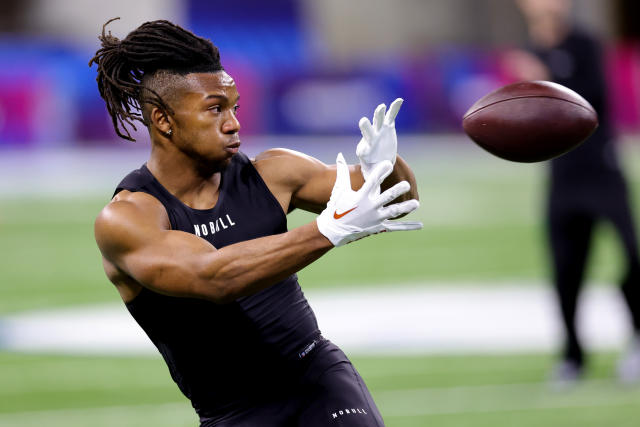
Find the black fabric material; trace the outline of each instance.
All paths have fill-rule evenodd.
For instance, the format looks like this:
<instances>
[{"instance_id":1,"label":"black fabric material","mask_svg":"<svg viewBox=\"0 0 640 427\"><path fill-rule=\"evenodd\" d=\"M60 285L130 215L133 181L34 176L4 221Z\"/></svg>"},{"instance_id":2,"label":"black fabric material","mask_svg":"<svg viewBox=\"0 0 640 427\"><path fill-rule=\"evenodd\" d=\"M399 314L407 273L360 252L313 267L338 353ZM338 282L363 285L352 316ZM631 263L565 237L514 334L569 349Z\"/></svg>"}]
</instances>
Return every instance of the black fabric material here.
<instances>
[{"instance_id":1,"label":"black fabric material","mask_svg":"<svg viewBox=\"0 0 640 427\"><path fill-rule=\"evenodd\" d=\"M613 142L613 133L608 111L601 48L595 39L579 29L575 29L569 33L563 42L553 49L543 50L534 48L533 52L543 61L550 71L552 80L575 91L586 99L598 113L599 125L594 134L580 146L570 152L551 161L551 184L555 189L572 193L579 192L585 197L589 197L591 190L597 188L604 190L611 185L617 185L622 180L621 173Z\"/></svg>"},{"instance_id":2,"label":"black fabric material","mask_svg":"<svg viewBox=\"0 0 640 427\"><path fill-rule=\"evenodd\" d=\"M624 177L617 158L613 141L613 134L607 109L606 89L602 64L602 53L597 41L580 29L573 29L558 47L549 50L531 49L551 70L551 79L576 91L591 103L598 113L600 125L596 132L578 148L552 161L547 215L548 235L552 258L553 276L566 335L563 357L580 365L584 363L585 357L575 325L577 305L592 244L593 233L598 224L604 221L613 226L622 244L625 260L625 270L622 275L622 291L628 306L635 329L640 332L640 267L636 234Z\"/></svg>"},{"instance_id":3,"label":"black fabric material","mask_svg":"<svg viewBox=\"0 0 640 427\"><path fill-rule=\"evenodd\" d=\"M167 364L172 377L182 391L190 400L200 416L218 418L241 412L267 398L276 398L289 392L291 385L297 383L301 373L298 353L321 335L315 317L301 290L295 274L286 279L252 296L241 298L230 304L220 305L204 300L165 296L144 288L134 300L127 304L127 308L161 353ZM218 201L212 209L198 210L186 206L164 188L144 165L131 173L117 186L116 194L123 190L145 192L158 199L166 209L172 229L199 235L217 248L260 237L286 232L286 217L280 205L268 189L249 159L243 153L237 153L223 173Z\"/></svg>"},{"instance_id":4,"label":"black fabric material","mask_svg":"<svg viewBox=\"0 0 640 427\"><path fill-rule=\"evenodd\" d=\"M558 191L551 191L548 209L548 235L552 256L555 285L566 335L565 347L563 354L564 358L582 364L585 358L575 323L578 299L583 282L594 230L597 224L605 221L613 227L620 242L624 256L623 273L621 277L621 288L630 313L635 331L640 331L640 267L638 249L634 224L625 187L622 185L602 194L594 194L592 198L585 198L578 195L571 196Z\"/></svg>"},{"instance_id":5,"label":"black fabric material","mask_svg":"<svg viewBox=\"0 0 640 427\"><path fill-rule=\"evenodd\" d=\"M347 427L384 427L383 420L364 382L347 357L337 346L324 339L312 352L304 363L306 372L301 378L294 393L280 398L268 400L249 409L245 412L225 419L201 419L201 427L324 427L328 426Z\"/></svg>"}]
</instances>

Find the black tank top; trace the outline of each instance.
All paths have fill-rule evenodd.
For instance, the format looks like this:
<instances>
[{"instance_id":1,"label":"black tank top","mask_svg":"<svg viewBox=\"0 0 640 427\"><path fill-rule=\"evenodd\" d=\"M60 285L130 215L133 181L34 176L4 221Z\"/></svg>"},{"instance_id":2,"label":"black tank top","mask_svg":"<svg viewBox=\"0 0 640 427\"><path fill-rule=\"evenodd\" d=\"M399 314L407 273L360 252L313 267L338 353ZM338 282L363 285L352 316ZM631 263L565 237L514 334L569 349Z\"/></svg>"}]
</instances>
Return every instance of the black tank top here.
<instances>
[{"instance_id":1,"label":"black tank top","mask_svg":"<svg viewBox=\"0 0 640 427\"><path fill-rule=\"evenodd\" d=\"M230 304L217 304L204 300L166 296L144 288L126 307L159 350L168 366L172 377L201 417L217 417L236 412L256 400L275 395L295 382L306 348L320 337L316 318L301 290L295 274L284 280L251 296L241 298ZM286 232L286 215L246 155L237 153L222 174L218 201L213 208L204 210L192 209L173 196L158 182L145 165L126 176L117 187L116 194L122 190L148 193L161 202L166 209L172 229L194 234L210 242L214 247L219 248L238 242Z\"/></svg>"}]
</instances>

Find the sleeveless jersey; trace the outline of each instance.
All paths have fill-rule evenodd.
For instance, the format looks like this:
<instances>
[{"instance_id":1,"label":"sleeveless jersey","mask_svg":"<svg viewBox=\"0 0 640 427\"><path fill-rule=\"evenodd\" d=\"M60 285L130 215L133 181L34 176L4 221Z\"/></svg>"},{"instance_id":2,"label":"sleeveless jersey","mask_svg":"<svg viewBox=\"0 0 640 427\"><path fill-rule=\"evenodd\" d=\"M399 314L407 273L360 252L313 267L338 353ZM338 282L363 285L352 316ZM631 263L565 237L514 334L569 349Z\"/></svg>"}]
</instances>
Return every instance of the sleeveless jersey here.
<instances>
[{"instance_id":1,"label":"sleeveless jersey","mask_svg":"<svg viewBox=\"0 0 640 427\"><path fill-rule=\"evenodd\" d=\"M231 414L252 403L285 390L295 382L302 364L299 360L320 336L316 319L298 283L296 274L251 296L241 298L230 304L216 304L207 300L166 296L144 288L126 307L159 350L167 364L173 379L201 417L218 417ZM205 239L218 249L237 242L287 232L286 215L246 155L237 153L222 173L218 200L214 208L203 210L191 209L166 190L154 177L145 165L126 176L117 187L116 194L122 190L148 193L161 202L166 209L172 229L191 233Z\"/></svg>"}]
</instances>

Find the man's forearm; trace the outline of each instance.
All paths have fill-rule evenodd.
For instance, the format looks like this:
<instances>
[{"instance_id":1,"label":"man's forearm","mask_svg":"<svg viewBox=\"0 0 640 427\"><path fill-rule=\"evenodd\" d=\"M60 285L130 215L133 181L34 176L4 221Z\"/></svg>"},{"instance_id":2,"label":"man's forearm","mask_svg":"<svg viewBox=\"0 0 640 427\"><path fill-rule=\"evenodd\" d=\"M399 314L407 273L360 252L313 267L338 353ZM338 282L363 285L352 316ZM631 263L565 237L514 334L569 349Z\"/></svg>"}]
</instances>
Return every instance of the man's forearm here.
<instances>
[{"instance_id":1,"label":"man's forearm","mask_svg":"<svg viewBox=\"0 0 640 427\"><path fill-rule=\"evenodd\" d=\"M223 248L210 255L214 258L209 262L202 275L202 281L199 285L200 289L197 293L203 297L221 302L230 302L239 297L255 293L275 283L300 270L326 253L333 245L319 232L315 221L290 231L277 235L260 238L238 243ZM217 284L214 290L211 284Z\"/></svg>"}]
</instances>

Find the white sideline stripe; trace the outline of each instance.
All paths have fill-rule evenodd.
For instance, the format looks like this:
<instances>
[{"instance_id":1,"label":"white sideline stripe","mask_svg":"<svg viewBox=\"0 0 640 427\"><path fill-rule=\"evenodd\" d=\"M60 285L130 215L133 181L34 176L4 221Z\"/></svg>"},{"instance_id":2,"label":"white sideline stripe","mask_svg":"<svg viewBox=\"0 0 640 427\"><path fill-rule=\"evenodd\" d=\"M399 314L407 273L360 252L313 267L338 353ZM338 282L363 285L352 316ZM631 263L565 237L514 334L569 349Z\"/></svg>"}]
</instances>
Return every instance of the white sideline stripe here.
<instances>
[{"instance_id":1,"label":"white sideline stripe","mask_svg":"<svg viewBox=\"0 0 640 427\"><path fill-rule=\"evenodd\" d=\"M560 342L560 325L551 288L542 284L535 286L529 283L494 286L443 283L428 286L410 285L335 291L310 291L306 293L324 335L351 354L430 354L536 352L556 350ZM15 351L84 354L158 354L156 350L121 303L68 309L56 309L12 315L0 320L0 347ZM626 310L617 288L589 286L581 297L579 316L580 330L588 349L618 349L624 346L630 333Z\"/></svg>"},{"instance_id":2,"label":"white sideline stripe","mask_svg":"<svg viewBox=\"0 0 640 427\"><path fill-rule=\"evenodd\" d=\"M387 391L376 393L375 399L384 417L407 417L435 415L504 412L519 410L531 410L582 408L604 406L638 404L638 393L618 388L619 393L611 393L616 383L604 380L589 380L581 383L580 388L567 393L558 393L550 391L545 383L532 383L462 386ZM43 420L54 422L58 419L70 420L70 417L106 417L112 414L123 418L127 413L149 411L148 413L158 415L160 411L169 412L176 416L183 414L187 417L193 413L187 401L156 404L122 405L101 407L69 408L46 410L25 411L0 415L0 424L28 421L36 425Z\"/></svg>"}]
</instances>

